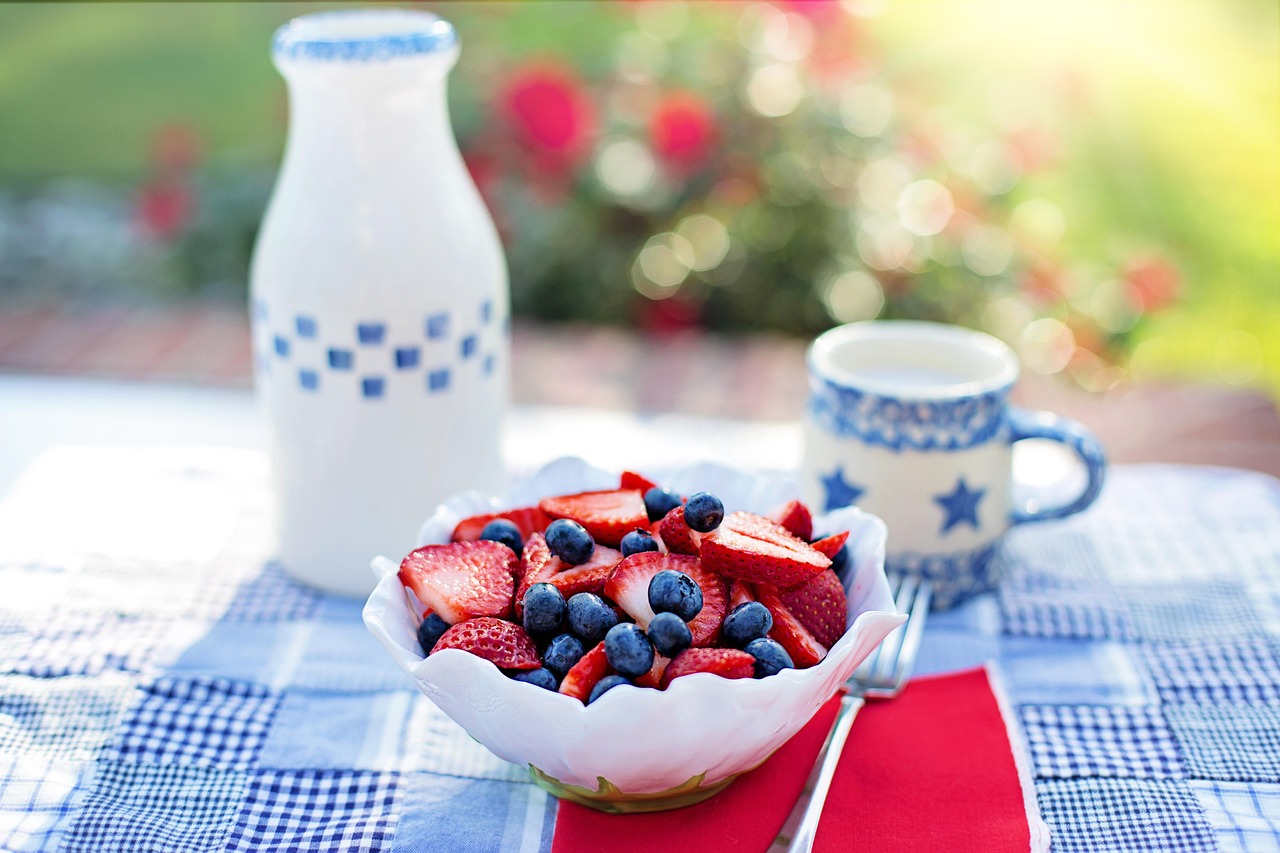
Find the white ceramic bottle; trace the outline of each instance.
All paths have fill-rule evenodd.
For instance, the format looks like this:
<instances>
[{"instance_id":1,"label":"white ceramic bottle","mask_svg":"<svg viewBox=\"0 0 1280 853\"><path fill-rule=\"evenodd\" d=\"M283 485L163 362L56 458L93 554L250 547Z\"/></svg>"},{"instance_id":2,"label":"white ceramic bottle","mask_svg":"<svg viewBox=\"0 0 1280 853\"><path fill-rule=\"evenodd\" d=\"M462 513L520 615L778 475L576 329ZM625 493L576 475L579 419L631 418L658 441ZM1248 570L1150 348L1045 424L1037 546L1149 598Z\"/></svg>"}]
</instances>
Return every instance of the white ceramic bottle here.
<instances>
[{"instance_id":1,"label":"white ceramic bottle","mask_svg":"<svg viewBox=\"0 0 1280 853\"><path fill-rule=\"evenodd\" d=\"M398 557L413 547L418 527L441 499L468 488L496 494L502 486L501 430L508 393L509 305L506 265L496 230L465 167L452 134L446 103L446 77L459 53L452 25L427 12L383 9L317 14L296 19L276 32L272 57L290 87L290 129L283 165L254 250L250 285L257 388L266 410L282 567L294 577L328 591L361 597L373 588L369 559L377 553Z\"/></svg>"}]
</instances>

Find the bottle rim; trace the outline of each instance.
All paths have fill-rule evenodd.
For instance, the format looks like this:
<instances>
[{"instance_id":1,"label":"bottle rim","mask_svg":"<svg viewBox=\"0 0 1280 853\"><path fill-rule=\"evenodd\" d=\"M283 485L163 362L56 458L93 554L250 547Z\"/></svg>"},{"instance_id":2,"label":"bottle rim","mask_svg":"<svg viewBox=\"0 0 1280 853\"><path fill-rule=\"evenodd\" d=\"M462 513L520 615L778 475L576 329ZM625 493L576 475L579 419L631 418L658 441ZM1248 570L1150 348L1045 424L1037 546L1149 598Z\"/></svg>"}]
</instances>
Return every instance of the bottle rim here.
<instances>
[{"instance_id":1,"label":"bottle rim","mask_svg":"<svg viewBox=\"0 0 1280 853\"><path fill-rule=\"evenodd\" d=\"M446 53L457 46L457 33L449 22L429 12L395 8L348 10L316 13L295 18L277 29L272 42L272 56L281 59L332 62L376 62Z\"/></svg>"}]
</instances>

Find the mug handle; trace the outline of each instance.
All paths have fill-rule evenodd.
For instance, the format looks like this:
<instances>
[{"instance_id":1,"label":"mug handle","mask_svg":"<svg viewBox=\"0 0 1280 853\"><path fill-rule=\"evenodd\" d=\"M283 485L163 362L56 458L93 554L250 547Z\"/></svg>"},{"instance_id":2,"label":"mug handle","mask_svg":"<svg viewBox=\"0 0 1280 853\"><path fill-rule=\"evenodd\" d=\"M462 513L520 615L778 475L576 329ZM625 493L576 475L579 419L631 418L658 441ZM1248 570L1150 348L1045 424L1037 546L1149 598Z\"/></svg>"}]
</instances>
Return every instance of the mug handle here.
<instances>
[{"instance_id":1,"label":"mug handle","mask_svg":"<svg viewBox=\"0 0 1280 853\"><path fill-rule=\"evenodd\" d=\"M1076 453L1086 467L1087 483L1083 491L1075 500L1059 506L1012 511L1011 522L1015 524L1061 519L1084 510L1096 500L1103 486L1107 464L1105 451L1100 441L1081 423L1047 412L1035 412L1011 406L1009 410L1010 443L1028 439L1045 439L1065 444Z\"/></svg>"}]
</instances>

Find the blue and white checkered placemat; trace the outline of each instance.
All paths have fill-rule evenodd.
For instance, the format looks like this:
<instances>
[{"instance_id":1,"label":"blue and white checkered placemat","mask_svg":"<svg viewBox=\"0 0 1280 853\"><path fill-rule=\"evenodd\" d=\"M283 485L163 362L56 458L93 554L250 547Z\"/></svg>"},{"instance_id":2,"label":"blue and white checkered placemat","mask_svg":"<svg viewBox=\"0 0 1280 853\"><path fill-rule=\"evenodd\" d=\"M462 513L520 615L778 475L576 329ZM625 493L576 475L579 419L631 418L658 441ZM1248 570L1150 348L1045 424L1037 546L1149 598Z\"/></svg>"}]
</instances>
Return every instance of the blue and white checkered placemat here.
<instances>
[{"instance_id":1,"label":"blue and white checkered placemat","mask_svg":"<svg viewBox=\"0 0 1280 853\"><path fill-rule=\"evenodd\" d=\"M359 604L299 587L269 563L264 459L245 451L60 449L39 460L0 504L0 850L137 851L305 850L324 851L540 851L549 849L556 802L527 781L524 771L489 754L411 687L362 626ZM1003 547L1001 591L931 619L918 670L937 673L997 660L1031 752L1039 804L1057 850L1280 850L1280 484L1261 475L1200 469L1146 467L1116 470L1098 506L1073 520L1015 530Z\"/></svg>"}]
</instances>

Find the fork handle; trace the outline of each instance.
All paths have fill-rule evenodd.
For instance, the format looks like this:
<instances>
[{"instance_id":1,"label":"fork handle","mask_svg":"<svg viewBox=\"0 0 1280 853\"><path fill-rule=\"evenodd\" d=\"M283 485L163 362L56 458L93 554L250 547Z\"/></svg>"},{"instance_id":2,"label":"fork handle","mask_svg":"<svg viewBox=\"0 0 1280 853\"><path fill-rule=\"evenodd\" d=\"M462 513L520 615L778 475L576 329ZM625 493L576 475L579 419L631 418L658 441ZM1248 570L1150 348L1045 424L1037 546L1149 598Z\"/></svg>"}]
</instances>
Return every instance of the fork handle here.
<instances>
[{"instance_id":1,"label":"fork handle","mask_svg":"<svg viewBox=\"0 0 1280 853\"><path fill-rule=\"evenodd\" d=\"M815 766L817 774L813 785L813 789L800 822L791 840L787 853L810 853L813 849L820 818L831 783L856 714L864 704L864 700L847 693L841 699L839 711L820 753Z\"/></svg>"}]
</instances>

